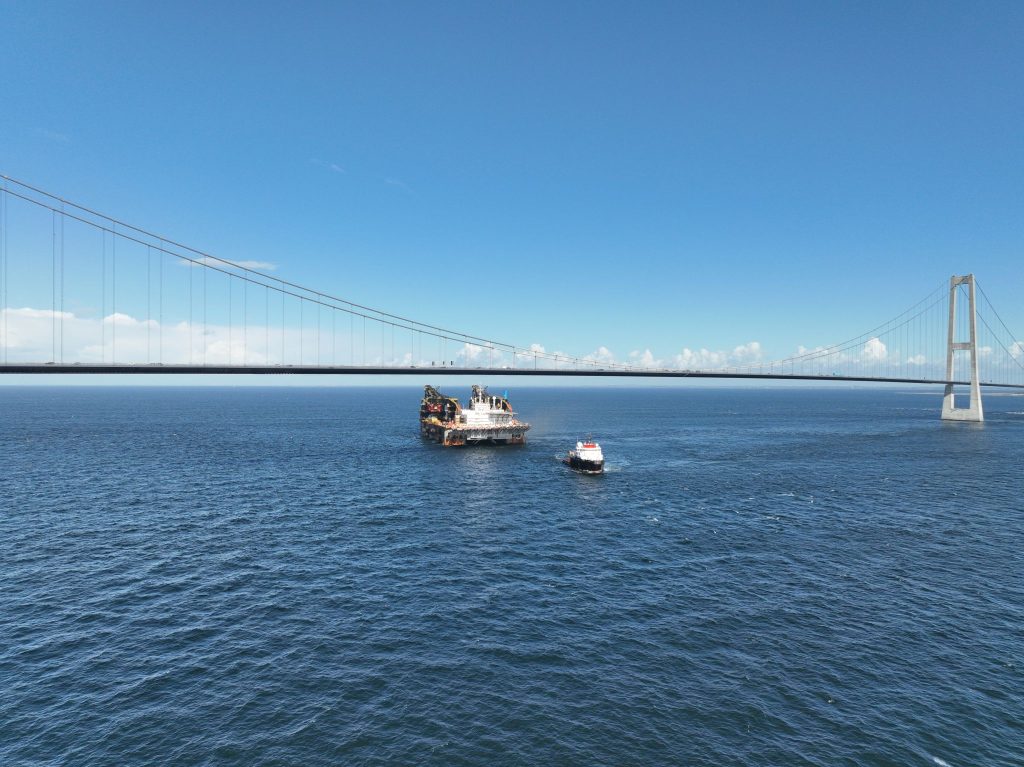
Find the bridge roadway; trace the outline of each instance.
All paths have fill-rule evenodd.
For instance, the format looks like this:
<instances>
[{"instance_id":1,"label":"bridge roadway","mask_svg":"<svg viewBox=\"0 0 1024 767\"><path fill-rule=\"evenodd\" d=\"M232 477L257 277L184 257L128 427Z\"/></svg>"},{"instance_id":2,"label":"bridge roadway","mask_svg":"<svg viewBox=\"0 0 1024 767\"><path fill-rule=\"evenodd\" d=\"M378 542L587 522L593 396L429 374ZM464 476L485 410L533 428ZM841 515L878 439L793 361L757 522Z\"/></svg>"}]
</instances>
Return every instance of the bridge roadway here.
<instances>
[{"instance_id":1,"label":"bridge roadway","mask_svg":"<svg viewBox=\"0 0 1024 767\"><path fill-rule=\"evenodd\" d=\"M886 383L969 386L970 382L912 378L894 378L863 376L714 371L603 369L597 368L580 369L504 368L429 366L384 367L380 366L277 365L270 366L151 364L9 363L0 365L0 374L126 374L281 375L413 375L422 377L432 375L474 376L481 378L494 376L655 378L676 379L791 380L812 381ZM981 382L980 386L1001 388L1024 389L1024 384L1014 384Z\"/></svg>"}]
</instances>

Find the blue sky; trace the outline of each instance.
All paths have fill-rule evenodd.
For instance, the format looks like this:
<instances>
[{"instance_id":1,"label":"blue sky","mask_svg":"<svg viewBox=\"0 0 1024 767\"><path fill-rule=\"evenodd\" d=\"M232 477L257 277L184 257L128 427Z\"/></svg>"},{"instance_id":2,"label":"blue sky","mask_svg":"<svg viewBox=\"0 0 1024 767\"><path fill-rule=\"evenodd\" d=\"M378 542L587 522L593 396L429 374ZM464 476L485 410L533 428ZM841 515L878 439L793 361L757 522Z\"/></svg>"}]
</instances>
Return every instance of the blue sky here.
<instances>
[{"instance_id":1,"label":"blue sky","mask_svg":"<svg viewBox=\"0 0 1024 767\"><path fill-rule=\"evenodd\" d=\"M230 259L271 263L279 276L427 322L510 341L585 354L604 346L621 358L645 348L666 359L685 348L730 349L756 340L769 358L852 336L904 310L953 273L973 271L1012 328L1024 328L1024 134L1024 5L1017 3L554 3L170 4L1 2L0 171Z\"/></svg>"}]
</instances>

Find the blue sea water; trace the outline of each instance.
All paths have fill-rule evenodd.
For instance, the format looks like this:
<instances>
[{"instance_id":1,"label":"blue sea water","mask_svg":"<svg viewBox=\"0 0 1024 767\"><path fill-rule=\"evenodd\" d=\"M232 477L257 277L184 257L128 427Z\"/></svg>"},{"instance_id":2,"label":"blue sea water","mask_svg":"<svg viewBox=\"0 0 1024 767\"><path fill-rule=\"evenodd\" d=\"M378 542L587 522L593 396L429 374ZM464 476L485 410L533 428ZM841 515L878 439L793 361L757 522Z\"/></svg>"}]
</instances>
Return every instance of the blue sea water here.
<instances>
[{"instance_id":1,"label":"blue sea water","mask_svg":"<svg viewBox=\"0 0 1024 767\"><path fill-rule=\"evenodd\" d=\"M987 396L985 425L941 423L936 391L820 389L513 389L513 403L533 427L525 447L444 449L417 436L418 389L209 388L82 388L0 388L0 765L1024 765L1023 398ZM603 478L571 474L555 458L588 431L602 442L610 468Z\"/></svg>"}]
</instances>

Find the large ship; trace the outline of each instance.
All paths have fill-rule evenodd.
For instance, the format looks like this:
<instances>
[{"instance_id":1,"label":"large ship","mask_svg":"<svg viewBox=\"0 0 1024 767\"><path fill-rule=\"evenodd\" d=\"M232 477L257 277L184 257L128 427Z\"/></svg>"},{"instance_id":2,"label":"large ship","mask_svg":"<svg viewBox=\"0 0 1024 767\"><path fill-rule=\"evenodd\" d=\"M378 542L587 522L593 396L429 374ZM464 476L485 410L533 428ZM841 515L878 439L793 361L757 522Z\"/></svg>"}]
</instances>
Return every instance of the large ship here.
<instances>
[{"instance_id":1,"label":"large ship","mask_svg":"<svg viewBox=\"0 0 1024 767\"><path fill-rule=\"evenodd\" d=\"M420 411L421 436L447 446L463 446L469 444L524 444L526 431L530 428L529 424L517 420L507 396L498 396L490 394L485 386L473 385L471 398L464 408L457 399L443 394L433 386L426 385Z\"/></svg>"}]
</instances>

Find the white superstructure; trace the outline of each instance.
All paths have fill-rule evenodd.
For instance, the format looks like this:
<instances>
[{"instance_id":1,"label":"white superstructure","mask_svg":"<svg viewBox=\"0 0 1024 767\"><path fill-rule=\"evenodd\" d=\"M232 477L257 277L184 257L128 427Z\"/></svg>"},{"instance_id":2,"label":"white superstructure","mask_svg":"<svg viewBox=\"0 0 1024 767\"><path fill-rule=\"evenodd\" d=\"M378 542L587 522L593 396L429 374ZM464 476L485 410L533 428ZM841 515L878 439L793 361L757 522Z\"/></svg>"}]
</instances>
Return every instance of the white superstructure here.
<instances>
[{"instance_id":1,"label":"white superstructure","mask_svg":"<svg viewBox=\"0 0 1024 767\"><path fill-rule=\"evenodd\" d=\"M598 443L591 441L584 442L579 440L576 444L575 454L580 460L598 463L604 460L601 448Z\"/></svg>"},{"instance_id":2,"label":"white superstructure","mask_svg":"<svg viewBox=\"0 0 1024 767\"><path fill-rule=\"evenodd\" d=\"M457 419L457 423L471 427L506 426L511 425L514 419L514 414L507 404L507 400L489 394L486 388L475 384L472 388L472 396L467 406L463 408Z\"/></svg>"}]
</instances>

